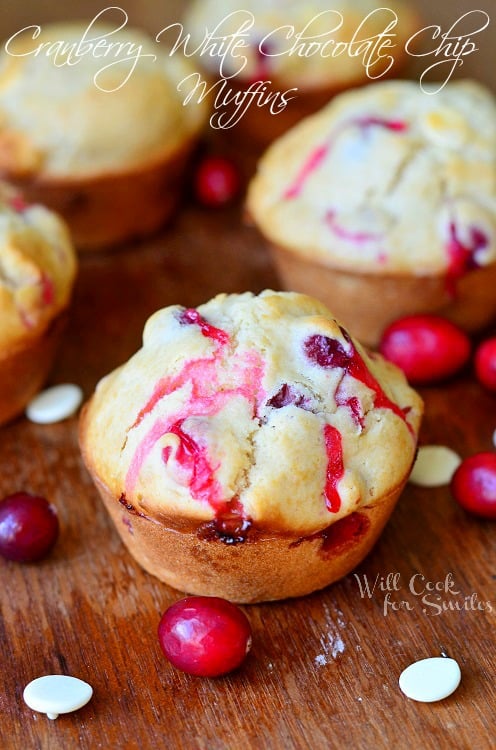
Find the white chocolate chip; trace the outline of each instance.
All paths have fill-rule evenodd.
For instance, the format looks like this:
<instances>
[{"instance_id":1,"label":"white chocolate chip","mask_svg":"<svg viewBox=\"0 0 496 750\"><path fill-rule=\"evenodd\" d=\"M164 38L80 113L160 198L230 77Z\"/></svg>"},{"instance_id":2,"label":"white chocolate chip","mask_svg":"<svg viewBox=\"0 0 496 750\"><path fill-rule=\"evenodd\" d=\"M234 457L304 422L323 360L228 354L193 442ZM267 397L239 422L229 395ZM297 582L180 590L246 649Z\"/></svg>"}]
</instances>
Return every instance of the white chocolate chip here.
<instances>
[{"instance_id":1,"label":"white chocolate chip","mask_svg":"<svg viewBox=\"0 0 496 750\"><path fill-rule=\"evenodd\" d=\"M437 487L449 484L454 473L461 462L460 456L455 452L449 448L444 446L430 445L419 448L417 458L409 478L410 482L417 485L427 487Z\"/></svg>"},{"instance_id":2,"label":"white chocolate chip","mask_svg":"<svg viewBox=\"0 0 496 750\"><path fill-rule=\"evenodd\" d=\"M75 677L62 675L46 675L31 681L25 688L23 694L24 701L32 710L47 714L48 718L55 719L61 714L72 712L86 705L92 697L93 689L89 684Z\"/></svg>"},{"instance_id":3,"label":"white chocolate chip","mask_svg":"<svg viewBox=\"0 0 496 750\"><path fill-rule=\"evenodd\" d=\"M494 446L496 447L496 428L493 433L492 441Z\"/></svg>"},{"instance_id":4,"label":"white chocolate chip","mask_svg":"<svg viewBox=\"0 0 496 750\"><path fill-rule=\"evenodd\" d=\"M435 144L455 148L459 147L465 143L469 135L469 130L468 125L464 117L456 110L445 107L432 110L425 114L421 120L421 126L425 137Z\"/></svg>"},{"instance_id":5,"label":"white chocolate chip","mask_svg":"<svg viewBox=\"0 0 496 750\"><path fill-rule=\"evenodd\" d=\"M45 390L40 393L31 400L26 409L26 415L31 421L41 424L48 424L57 422L65 419L73 415L77 410L82 402L83 396L82 390L79 386L72 384L61 384Z\"/></svg>"},{"instance_id":6,"label":"white chocolate chip","mask_svg":"<svg viewBox=\"0 0 496 750\"><path fill-rule=\"evenodd\" d=\"M399 678L399 687L404 694L413 700L421 702L433 702L441 700L452 694L460 684L461 678L461 672L458 663L453 659L445 657L434 657L421 660L412 664L403 671Z\"/></svg>"}]
</instances>

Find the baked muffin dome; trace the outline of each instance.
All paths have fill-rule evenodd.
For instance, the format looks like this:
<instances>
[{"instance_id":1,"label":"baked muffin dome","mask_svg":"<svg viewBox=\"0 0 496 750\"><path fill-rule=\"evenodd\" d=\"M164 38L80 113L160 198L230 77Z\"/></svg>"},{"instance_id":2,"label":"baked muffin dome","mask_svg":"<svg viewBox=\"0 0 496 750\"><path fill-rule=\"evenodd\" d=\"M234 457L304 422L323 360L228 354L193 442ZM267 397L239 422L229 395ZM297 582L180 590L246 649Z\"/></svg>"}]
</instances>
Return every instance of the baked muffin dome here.
<instances>
[{"instance_id":1,"label":"baked muffin dome","mask_svg":"<svg viewBox=\"0 0 496 750\"><path fill-rule=\"evenodd\" d=\"M116 48L107 56L99 54L94 41L95 54L87 50L76 56L74 52L86 29L84 23L73 23L45 25L35 40L26 32L9 41L0 54L0 174L23 190L30 201L39 201L60 212L69 224L78 249L91 249L119 243L156 230L172 213L177 203L185 168L208 115L208 104L194 102L183 106L183 96L176 87L193 70L179 53L169 57L164 48L133 28L118 31L104 24L93 24L90 36ZM55 54L58 45L67 51ZM31 54L40 47L40 54Z\"/></svg>"},{"instance_id":2,"label":"baked muffin dome","mask_svg":"<svg viewBox=\"0 0 496 750\"><path fill-rule=\"evenodd\" d=\"M221 0L195 0L185 15L185 32L191 35L190 48L197 51L196 64L204 79L216 80L212 90L215 106L212 122L215 128L221 127L223 138L237 148L238 158L259 152L303 118L319 110L336 94L374 79L398 75L407 62L406 43L419 26L417 14L409 0L394 0L386 6L378 0L344 0L330 4L324 0L285 0ZM217 54L203 44L207 30L217 36L236 40L231 53ZM381 39L381 48L372 49L369 43L360 43L364 39ZM391 38L384 40L383 34L390 34ZM384 47L389 41L392 47Z\"/></svg>"},{"instance_id":3,"label":"baked muffin dome","mask_svg":"<svg viewBox=\"0 0 496 750\"><path fill-rule=\"evenodd\" d=\"M393 61L400 58L406 42L416 29L417 16L410 3L403 0L393 0L385 6L378 0L342 0L331 4L326 0L284 0L195 0L185 17L185 27L197 44L203 39L206 29L212 31L219 25L219 35L235 34L242 26L244 40L247 44L226 57L222 64L222 73L226 76L233 75L247 81L268 79L305 89L316 89L330 86L339 89L367 80L367 73L364 63L364 54L348 54L343 45L349 44L355 39L372 38L382 33L391 24L390 33L394 35L394 47L381 52L382 57L369 67L369 78L375 78L386 72ZM203 54L197 59L214 73L219 74L219 57ZM240 62L244 57L247 63L241 68Z\"/></svg>"},{"instance_id":4,"label":"baked muffin dome","mask_svg":"<svg viewBox=\"0 0 496 750\"><path fill-rule=\"evenodd\" d=\"M158 534L157 524L183 537L194 546L228 561L230 544L249 555L266 539L284 540L291 558L293 544L367 508L382 512L372 534L374 541L386 520L409 473L413 461L422 408L421 401L398 370L378 356L370 357L345 331L322 304L301 294L266 292L260 295L220 295L196 310L173 306L155 313L146 324L142 348L129 362L102 380L84 413L81 429L82 453L125 540L144 567L177 587L247 601L298 595L327 584L330 567L322 565L324 574L296 583L286 576L270 585L270 570L264 569L261 584L254 569L251 581L241 584L239 577L247 574L244 566L207 584L190 559L181 575L168 550L157 563L158 550L148 553L146 531L142 544L135 524L149 518L148 526ZM135 530L128 534L121 515Z\"/></svg>"},{"instance_id":5,"label":"baked muffin dome","mask_svg":"<svg viewBox=\"0 0 496 750\"><path fill-rule=\"evenodd\" d=\"M30 398L42 384L50 368L62 326L64 313L69 304L76 271L76 259L68 230L59 217L41 206L28 206L8 187L0 185L0 424L21 412Z\"/></svg>"},{"instance_id":6,"label":"baked muffin dome","mask_svg":"<svg viewBox=\"0 0 496 750\"><path fill-rule=\"evenodd\" d=\"M370 85L342 95L278 141L265 153L248 193L248 211L266 238L283 252L277 259L286 284L298 287L298 269L294 267L285 278L290 264L301 260L303 275L306 265L330 269L336 278L352 286L353 280L338 273L421 280L411 291L401 289L397 299L406 309L386 303L392 316L435 309L471 329L487 322L496 310L496 298L489 288L493 285L496 256L496 102L490 93L477 83L466 81L450 83L433 95L423 92L416 82L394 81ZM368 303L373 294L381 306L381 292L378 287L360 296L358 288L353 288L355 300L337 301L335 308L356 335L370 343L371 335L359 326L374 314L360 311L360 297ZM321 280L322 286L315 290L311 281L301 289L334 301L331 275ZM464 290L464 276L474 275L475 290ZM349 311L357 306L357 325L346 316L346 305ZM472 309L476 293L485 299L477 311ZM457 293L468 306L456 308ZM485 292L478 278L488 278ZM476 271L491 268L487 277ZM424 301L426 289L432 292ZM390 320L380 321L383 328Z\"/></svg>"},{"instance_id":7,"label":"baked muffin dome","mask_svg":"<svg viewBox=\"0 0 496 750\"><path fill-rule=\"evenodd\" d=\"M35 41L27 33L16 38L0 56L0 169L19 176L41 173L55 177L93 176L112 171L122 171L150 161L167 151L174 151L185 137L195 134L204 121L205 108L197 104L184 106L176 85L192 71L181 55L169 56L145 34L135 29L116 31L103 23L92 27L93 34L108 35L108 43L123 44L124 50L121 56L102 57L84 53L72 65L62 56L55 58L42 52L36 55L27 53L41 45L62 40L69 48L81 40L85 27L81 22L45 25ZM139 59L124 57L130 41L143 50Z\"/></svg>"},{"instance_id":8,"label":"baked muffin dome","mask_svg":"<svg viewBox=\"0 0 496 750\"><path fill-rule=\"evenodd\" d=\"M66 226L56 215L39 205L23 205L21 199L3 186L0 187L0 350L5 350L30 337L36 337L49 325L50 321L68 306L76 271L75 255Z\"/></svg>"}]
</instances>

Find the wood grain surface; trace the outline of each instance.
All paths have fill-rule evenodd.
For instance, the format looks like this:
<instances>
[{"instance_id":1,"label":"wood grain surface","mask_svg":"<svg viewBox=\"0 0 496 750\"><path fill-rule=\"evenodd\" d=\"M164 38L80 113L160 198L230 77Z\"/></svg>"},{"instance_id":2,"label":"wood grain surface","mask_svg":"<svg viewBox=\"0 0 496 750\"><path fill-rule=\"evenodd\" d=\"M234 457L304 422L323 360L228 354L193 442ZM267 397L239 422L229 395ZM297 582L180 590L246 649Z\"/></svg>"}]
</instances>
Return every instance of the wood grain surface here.
<instances>
[{"instance_id":1,"label":"wood grain surface","mask_svg":"<svg viewBox=\"0 0 496 750\"><path fill-rule=\"evenodd\" d=\"M408 485L378 545L355 573L324 591L299 600L244 607L254 630L253 650L241 670L216 680L192 678L173 669L162 657L155 632L162 612L182 595L143 572L125 551L82 464L77 443L77 418L46 427L20 419L0 430L0 497L21 490L42 494L58 507L62 532L53 554L37 565L20 565L1 560L0 623L0 749L5 750L124 750L164 748L191 750L325 748L487 749L496 747L496 669L496 525L469 517L455 504L447 488L423 489ZM127 359L138 348L145 319L157 308L170 304L197 305L217 293L279 287L264 245L253 230L243 225L241 206L215 211L203 210L187 199L174 224L150 241L82 261L69 327L50 382L78 382L88 397L100 377ZM445 443L464 455L491 449L496 420L496 398L483 391L469 370L448 384L421 390L427 405L420 443ZM460 662L463 681L454 695L439 704L419 704L405 698L398 689L398 674L412 661L444 652ZM22 700L23 687L33 678L50 673L72 674L88 681L94 688L93 700L83 709L53 721L29 709ZM378 582L370 597L361 588ZM449 12L441 3L430 15ZM427 592L428 581L442 590Z\"/></svg>"}]
</instances>

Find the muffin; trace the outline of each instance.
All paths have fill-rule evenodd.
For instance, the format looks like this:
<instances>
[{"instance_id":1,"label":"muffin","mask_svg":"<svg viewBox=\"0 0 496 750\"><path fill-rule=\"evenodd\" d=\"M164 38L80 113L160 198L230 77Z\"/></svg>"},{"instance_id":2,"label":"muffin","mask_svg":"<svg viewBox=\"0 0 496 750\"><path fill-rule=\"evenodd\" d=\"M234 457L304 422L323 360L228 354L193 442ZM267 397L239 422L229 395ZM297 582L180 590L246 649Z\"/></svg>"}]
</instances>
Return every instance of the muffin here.
<instances>
[{"instance_id":1,"label":"muffin","mask_svg":"<svg viewBox=\"0 0 496 750\"><path fill-rule=\"evenodd\" d=\"M169 57L162 47L137 30L127 29L117 32L110 26L94 24L90 36L108 46L101 50L94 44L94 53L83 47L78 57L77 48L86 27L83 23L45 25L35 40L27 33L16 36L0 54L0 175L21 188L29 200L42 202L60 213L69 225L78 249L87 250L119 243L154 231L170 217L176 206L187 162L208 114L207 103L183 105L183 96L177 89L179 82L191 73L191 68L179 53ZM63 41L65 51L56 52L58 39ZM31 53L44 44L39 54ZM134 45L135 52L130 55L130 45Z\"/></svg>"},{"instance_id":2,"label":"muffin","mask_svg":"<svg viewBox=\"0 0 496 750\"><path fill-rule=\"evenodd\" d=\"M300 596L321 588L350 572L371 549L390 515L412 467L422 409L421 399L409 386L401 372L378 355L369 356L321 303L303 294L266 291L260 294L220 295L196 309L173 306L157 311L145 324L142 348L125 364L102 380L81 415L80 440L83 458L125 545L145 569L175 588L196 594L211 595L246 603Z\"/></svg>"},{"instance_id":3,"label":"muffin","mask_svg":"<svg viewBox=\"0 0 496 750\"><path fill-rule=\"evenodd\" d=\"M320 109L337 93L383 76L397 74L406 61L405 44L418 28L417 15L408 0L393 0L385 6L378 0L343 0L331 6L326 0L301 1L296 0L195 0L185 18L185 32L191 35L191 48L197 50L197 66L211 83L217 81L212 91L217 109L211 120L214 127L222 128L224 135L234 134L244 149L259 150L291 127L302 118ZM238 46L216 52L203 43L207 29L218 37L233 38ZM378 45L377 36L385 34L380 44L391 42L391 46L372 47L359 41L371 38ZM229 79L224 85L221 78Z\"/></svg>"},{"instance_id":4,"label":"muffin","mask_svg":"<svg viewBox=\"0 0 496 750\"><path fill-rule=\"evenodd\" d=\"M264 155L248 191L247 212L271 246L283 286L317 296L366 344L376 345L385 326L401 316L418 313L440 313L470 332L484 327L496 314L496 103L491 94L476 82L451 82L435 93L424 93L416 82L394 81L370 85L339 96L323 110L300 124L275 143Z\"/></svg>"},{"instance_id":5,"label":"muffin","mask_svg":"<svg viewBox=\"0 0 496 750\"><path fill-rule=\"evenodd\" d=\"M40 205L27 206L20 197L9 188L0 184L0 425L22 412L27 403L41 387L49 372L63 326L76 271L75 255L67 229L57 216Z\"/></svg>"}]
</instances>

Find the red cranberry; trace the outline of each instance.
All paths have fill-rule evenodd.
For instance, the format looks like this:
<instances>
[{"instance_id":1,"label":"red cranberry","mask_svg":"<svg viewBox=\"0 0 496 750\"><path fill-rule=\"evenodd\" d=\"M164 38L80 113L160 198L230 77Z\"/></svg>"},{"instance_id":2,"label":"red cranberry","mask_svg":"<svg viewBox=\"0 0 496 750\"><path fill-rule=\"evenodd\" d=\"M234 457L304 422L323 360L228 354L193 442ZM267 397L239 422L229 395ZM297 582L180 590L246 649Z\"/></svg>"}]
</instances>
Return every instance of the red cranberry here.
<instances>
[{"instance_id":1,"label":"red cranberry","mask_svg":"<svg viewBox=\"0 0 496 750\"><path fill-rule=\"evenodd\" d=\"M456 470L451 481L451 490L454 497L461 506L470 513L489 519L496 519L496 453L482 452L465 459Z\"/></svg>"},{"instance_id":2,"label":"red cranberry","mask_svg":"<svg viewBox=\"0 0 496 750\"><path fill-rule=\"evenodd\" d=\"M22 562L33 562L47 555L55 544L59 533L59 523L55 508L42 497L32 495L22 492L11 495L0 502L0 552L6 559Z\"/></svg>"},{"instance_id":3,"label":"red cranberry","mask_svg":"<svg viewBox=\"0 0 496 750\"><path fill-rule=\"evenodd\" d=\"M294 405L305 410L309 405L309 400L295 388L291 385L284 383L278 392L268 400L267 405L276 409L279 409L289 405Z\"/></svg>"},{"instance_id":4,"label":"red cranberry","mask_svg":"<svg viewBox=\"0 0 496 750\"><path fill-rule=\"evenodd\" d=\"M470 355L470 341L466 334L452 323L441 317L433 315L415 315L400 319L391 324L384 332L380 344L380 350L384 357L397 365L403 371L410 382L415 384L430 383L442 380L454 374L464 366Z\"/></svg>"},{"instance_id":5,"label":"red cranberry","mask_svg":"<svg viewBox=\"0 0 496 750\"><path fill-rule=\"evenodd\" d=\"M161 618L158 630L159 641L166 658L177 668L187 673L197 676L213 677L225 674L237 668L244 660L251 646L251 628L246 616L237 606L221 598L193 596L180 600L167 609Z\"/></svg>"},{"instance_id":6,"label":"red cranberry","mask_svg":"<svg viewBox=\"0 0 496 750\"><path fill-rule=\"evenodd\" d=\"M204 158L197 168L194 180L194 188L195 194L199 202L204 205L210 207L219 207L227 204L234 200L239 191L240 185L240 180L238 172L233 163L224 157L209 156Z\"/></svg>"},{"instance_id":7,"label":"red cranberry","mask_svg":"<svg viewBox=\"0 0 496 750\"><path fill-rule=\"evenodd\" d=\"M496 336L481 343L478 347L475 354L475 369L477 377L481 384L491 391L496 391Z\"/></svg>"}]
</instances>

